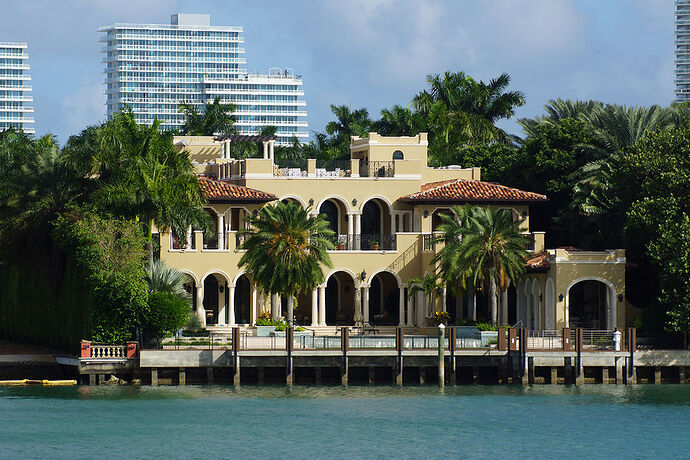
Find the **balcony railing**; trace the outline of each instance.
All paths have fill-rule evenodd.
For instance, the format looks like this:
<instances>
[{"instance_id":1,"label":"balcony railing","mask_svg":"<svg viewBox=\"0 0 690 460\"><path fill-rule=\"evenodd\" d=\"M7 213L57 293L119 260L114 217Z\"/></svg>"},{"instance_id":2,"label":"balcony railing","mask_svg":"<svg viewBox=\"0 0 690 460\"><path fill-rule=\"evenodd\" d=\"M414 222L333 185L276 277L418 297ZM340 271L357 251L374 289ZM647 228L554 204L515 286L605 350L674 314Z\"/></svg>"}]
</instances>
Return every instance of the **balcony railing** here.
<instances>
[{"instance_id":1,"label":"balcony railing","mask_svg":"<svg viewBox=\"0 0 690 460\"><path fill-rule=\"evenodd\" d=\"M372 161L368 162L364 162L360 163L360 177L393 177L395 174L395 163L392 161Z\"/></svg>"},{"instance_id":2,"label":"balcony railing","mask_svg":"<svg viewBox=\"0 0 690 460\"><path fill-rule=\"evenodd\" d=\"M330 239L334 245L336 250L374 251L389 250L396 250L396 235L387 234L381 235L377 234L349 235L343 234L345 235L335 235Z\"/></svg>"},{"instance_id":3,"label":"balcony railing","mask_svg":"<svg viewBox=\"0 0 690 460\"><path fill-rule=\"evenodd\" d=\"M315 175L318 177L349 177L351 174L351 162L348 160L321 160L317 159Z\"/></svg>"}]
</instances>

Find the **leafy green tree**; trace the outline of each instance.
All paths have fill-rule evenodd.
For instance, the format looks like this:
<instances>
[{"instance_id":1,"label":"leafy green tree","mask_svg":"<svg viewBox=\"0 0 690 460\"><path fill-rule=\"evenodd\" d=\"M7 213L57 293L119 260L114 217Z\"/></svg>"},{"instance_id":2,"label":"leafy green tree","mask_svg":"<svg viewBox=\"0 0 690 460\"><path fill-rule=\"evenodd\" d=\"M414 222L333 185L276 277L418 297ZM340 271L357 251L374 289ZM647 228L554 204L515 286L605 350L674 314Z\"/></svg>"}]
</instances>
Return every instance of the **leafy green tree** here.
<instances>
[{"instance_id":1,"label":"leafy green tree","mask_svg":"<svg viewBox=\"0 0 690 460\"><path fill-rule=\"evenodd\" d=\"M145 320L145 328L158 337L166 337L183 328L187 325L190 319L190 308L189 301L171 292L151 292L148 297L148 310Z\"/></svg>"},{"instance_id":2,"label":"leafy green tree","mask_svg":"<svg viewBox=\"0 0 690 460\"><path fill-rule=\"evenodd\" d=\"M633 149L623 156L616 172L627 179L623 185L638 194L628 209L628 244L633 247L639 245L645 248L646 254L658 267L660 290L658 300L668 311L670 329L687 335L690 329L690 126L680 129L651 133Z\"/></svg>"},{"instance_id":3,"label":"leafy green tree","mask_svg":"<svg viewBox=\"0 0 690 460\"><path fill-rule=\"evenodd\" d=\"M151 127L137 124L131 112L123 111L115 115L112 120L106 123L100 134L101 152L100 160L102 177L106 179L97 196L99 202L118 214L139 221L143 225L150 262L153 261L152 233L154 225L161 230L171 229L176 234L184 234L190 226L206 229L211 228L210 218L203 208L204 201L196 175L188 155L185 151L176 152L172 144L171 134L158 132L159 122L155 121Z\"/></svg>"},{"instance_id":4,"label":"leafy green tree","mask_svg":"<svg viewBox=\"0 0 690 460\"><path fill-rule=\"evenodd\" d=\"M235 104L225 104L220 102L220 98L216 97L211 103L206 103L200 114L195 104L181 103L179 107L179 111L184 114L185 121L180 131L183 135L196 136L210 136L217 135L232 134L236 132L234 126L235 118L233 114L236 109Z\"/></svg>"},{"instance_id":5,"label":"leafy green tree","mask_svg":"<svg viewBox=\"0 0 690 460\"><path fill-rule=\"evenodd\" d=\"M326 250L334 248L331 240L333 233L324 215L312 216L297 203L278 202L275 206L266 206L260 209L256 216L249 216L246 220L249 226L238 233L246 238L240 247L246 251L240 259L239 266L245 268L248 275L264 292L279 294L288 298L287 320L290 325L293 320L294 298L301 293L310 291L324 281L322 266L331 267L331 260Z\"/></svg>"},{"instance_id":6,"label":"leafy green tree","mask_svg":"<svg viewBox=\"0 0 690 460\"><path fill-rule=\"evenodd\" d=\"M497 299L499 291L506 289L508 280L515 283L525 270L525 261L528 255L526 248L528 238L522 233L520 221L513 221L511 212L504 210L497 210L485 207L466 207L454 206L455 216L443 215L439 229L442 233L441 240L447 243L438 253L435 259L443 269L442 273L450 280L467 280L474 285L481 281L488 287L490 316L492 324L497 325Z\"/></svg>"}]
</instances>

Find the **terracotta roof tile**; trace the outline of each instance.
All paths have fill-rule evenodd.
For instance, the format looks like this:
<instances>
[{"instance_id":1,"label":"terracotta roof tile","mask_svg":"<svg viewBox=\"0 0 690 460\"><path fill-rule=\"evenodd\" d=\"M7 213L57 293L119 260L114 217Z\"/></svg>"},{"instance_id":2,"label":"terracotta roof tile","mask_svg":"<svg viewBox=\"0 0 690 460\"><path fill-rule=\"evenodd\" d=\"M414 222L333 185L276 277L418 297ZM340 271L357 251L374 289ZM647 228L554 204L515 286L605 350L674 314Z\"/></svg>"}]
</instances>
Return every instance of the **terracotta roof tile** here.
<instances>
[{"instance_id":1,"label":"terracotta roof tile","mask_svg":"<svg viewBox=\"0 0 690 460\"><path fill-rule=\"evenodd\" d=\"M537 254L532 255L526 262L526 268L528 272L544 272L549 271L550 265L547 259L547 252L542 252Z\"/></svg>"},{"instance_id":2,"label":"terracotta roof tile","mask_svg":"<svg viewBox=\"0 0 690 460\"><path fill-rule=\"evenodd\" d=\"M545 195L525 191L493 183L474 180L455 179L451 180L423 184L420 192L401 197L401 201L416 202L531 202L548 200Z\"/></svg>"},{"instance_id":3,"label":"terracotta roof tile","mask_svg":"<svg viewBox=\"0 0 690 460\"><path fill-rule=\"evenodd\" d=\"M198 176L203 195L211 202L216 201L227 202L225 201L250 202L266 202L276 200L277 196L269 193L219 180L206 176Z\"/></svg>"}]
</instances>

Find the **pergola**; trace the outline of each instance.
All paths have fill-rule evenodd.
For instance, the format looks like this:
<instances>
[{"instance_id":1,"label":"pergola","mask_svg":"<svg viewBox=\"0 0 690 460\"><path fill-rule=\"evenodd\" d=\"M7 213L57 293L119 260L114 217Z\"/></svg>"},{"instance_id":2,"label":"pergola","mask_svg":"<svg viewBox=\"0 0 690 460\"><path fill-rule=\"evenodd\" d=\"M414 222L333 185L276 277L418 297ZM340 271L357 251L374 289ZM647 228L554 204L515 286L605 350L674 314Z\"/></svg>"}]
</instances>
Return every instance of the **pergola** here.
<instances>
[{"instance_id":1,"label":"pergola","mask_svg":"<svg viewBox=\"0 0 690 460\"><path fill-rule=\"evenodd\" d=\"M274 160L274 150L275 142L278 138L277 136L261 135L240 135L232 134L230 135L225 135L215 136L214 140L221 143L222 147L221 151L223 159L230 159L230 145L232 142L241 143L256 143L261 142L263 145L263 158Z\"/></svg>"}]
</instances>

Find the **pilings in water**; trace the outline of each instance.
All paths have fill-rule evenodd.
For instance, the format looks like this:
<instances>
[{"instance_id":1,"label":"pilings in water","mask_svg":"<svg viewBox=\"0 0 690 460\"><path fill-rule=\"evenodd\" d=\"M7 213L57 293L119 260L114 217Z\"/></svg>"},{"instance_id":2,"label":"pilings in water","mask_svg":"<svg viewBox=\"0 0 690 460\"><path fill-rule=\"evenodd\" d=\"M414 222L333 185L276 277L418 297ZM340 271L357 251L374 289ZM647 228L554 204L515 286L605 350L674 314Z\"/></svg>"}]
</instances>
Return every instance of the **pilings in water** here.
<instances>
[{"instance_id":1,"label":"pilings in water","mask_svg":"<svg viewBox=\"0 0 690 460\"><path fill-rule=\"evenodd\" d=\"M565 329L558 349L533 349L529 346L540 346L541 342L529 336L525 329L499 329L497 346L492 348L459 348L456 328L438 328L438 336L414 336L406 338L404 329L400 327L395 330L395 349L388 337L389 348L351 348L350 329L340 329L340 348L319 348L305 348L289 339L284 349L255 350L242 346L238 327L232 329L232 345L227 349L142 350L126 369L122 363L109 365L86 359L81 363L82 383L99 384L108 380L109 374L133 376L152 385L214 383L239 385L243 383L281 383L338 384L343 385L367 383L454 385L458 383L569 384L603 383L610 384L685 382L690 361L690 352L678 350L637 350L634 331L629 330L622 350L596 350L584 342L581 329ZM287 331L288 339L293 337L292 329Z\"/></svg>"}]
</instances>

